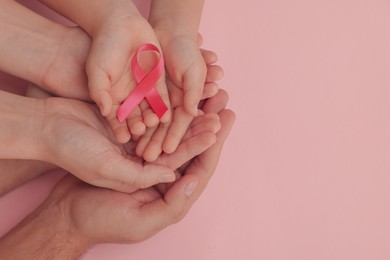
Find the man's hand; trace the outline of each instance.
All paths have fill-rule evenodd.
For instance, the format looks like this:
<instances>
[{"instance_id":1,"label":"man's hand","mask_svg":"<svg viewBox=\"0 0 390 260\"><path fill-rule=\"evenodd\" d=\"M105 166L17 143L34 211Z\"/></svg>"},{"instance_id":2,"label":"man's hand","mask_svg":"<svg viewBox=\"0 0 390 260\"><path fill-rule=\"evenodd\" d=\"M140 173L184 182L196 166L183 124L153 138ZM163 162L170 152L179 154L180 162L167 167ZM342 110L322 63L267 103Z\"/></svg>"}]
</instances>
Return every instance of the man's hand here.
<instances>
[{"instance_id":1,"label":"man's hand","mask_svg":"<svg viewBox=\"0 0 390 260\"><path fill-rule=\"evenodd\" d=\"M220 91L216 96L206 102L203 109L206 114L213 114L218 113L221 123L221 128L218 132L216 143L178 169L177 173L180 177L173 185L147 188L130 194L123 193L91 186L78 180L71 176L66 176L54 189L52 193L40 208L4 237L0 242L0 254L8 259L16 259L21 256L28 256L35 259L58 257L68 257L75 258L80 255L88 248L97 243L135 243L148 238L167 226L177 222L182 219L203 191L214 172L221 153L222 146L228 135L234 120L234 114L230 111L225 109L227 98L226 92ZM163 156L160 162L167 165L176 166L184 161L180 154ZM189 133L184 139L193 135ZM194 134L199 130L193 129Z\"/></svg>"},{"instance_id":2,"label":"man's hand","mask_svg":"<svg viewBox=\"0 0 390 260\"><path fill-rule=\"evenodd\" d=\"M72 173L81 179L91 184L116 190L126 192L132 192L138 189L148 187L160 183L171 182L175 180L174 169L157 163L146 163L141 159L137 157L131 157L131 151L126 150L121 144L115 143L115 139L110 128L107 125L95 107L80 101L58 98L49 98L45 100L45 114L40 136L41 142L45 144L44 154L41 156L43 160L59 166ZM199 133L208 132L214 134L215 130L210 130L201 125L198 125L204 129ZM203 149L207 148L213 143L204 145ZM180 149L175 153L180 155ZM196 155L197 151L188 159Z\"/></svg>"},{"instance_id":3,"label":"man's hand","mask_svg":"<svg viewBox=\"0 0 390 260\"><path fill-rule=\"evenodd\" d=\"M70 177L65 178L54 190L47 203L63 204L72 227L78 236L92 239L87 243L113 243L133 243L141 241L151 236L167 226L176 222L183 218L197 198L199 197L215 170L223 144L232 126L234 119L234 115L231 111L224 109L227 101L227 94L221 91L215 98L210 100L204 107L206 115L218 113L221 123L221 127L217 134L217 140L215 144L199 155L185 164L190 152L199 141L192 142L190 133L185 141L178 147L181 152L163 156L156 161L168 167L175 167L179 176L178 181L164 190L153 187L126 194L108 190L96 188Z\"/></svg>"}]
</instances>

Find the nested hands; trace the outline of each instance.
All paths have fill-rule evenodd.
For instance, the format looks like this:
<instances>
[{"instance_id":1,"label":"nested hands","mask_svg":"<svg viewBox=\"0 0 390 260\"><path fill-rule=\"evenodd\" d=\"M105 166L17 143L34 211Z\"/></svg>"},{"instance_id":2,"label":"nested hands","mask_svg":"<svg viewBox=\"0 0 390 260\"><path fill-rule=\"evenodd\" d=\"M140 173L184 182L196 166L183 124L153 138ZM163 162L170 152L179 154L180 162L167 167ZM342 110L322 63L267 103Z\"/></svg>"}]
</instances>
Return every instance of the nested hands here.
<instances>
[{"instance_id":1,"label":"nested hands","mask_svg":"<svg viewBox=\"0 0 390 260\"><path fill-rule=\"evenodd\" d=\"M103 189L96 188L81 182L71 177L67 177L57 185L47 203L53 203L53 199L59 205L65 206L65 212L72 213L62 218L70 219L70 223L82 237L93 238L88 243L114 242L119 243L133 243L141 241L153 235L168 225L175 223L184 217L193 204L203 191L214 172L220 155L223 144L228 135L234 120L234 114L229 110L225 109L227 98L226 92L220 91L218 95L206 102L204 109L205 116L220 117L220 125L206 123L218 128L215 143L193 158L188 160L190 152L200 140L211 138L204 134L200 137L190 137L194 133L201 131L198 124L204 123L198 122L188 131L178 149L183 151L179 154L174 153L160 157L155 162L175 169L178 179L172 184L165 184L139 190L130 194L125 194ZM85 221L87 211L89 221ZM210 144L210 140L204 143Z\"/></svg>"}]
</instances>

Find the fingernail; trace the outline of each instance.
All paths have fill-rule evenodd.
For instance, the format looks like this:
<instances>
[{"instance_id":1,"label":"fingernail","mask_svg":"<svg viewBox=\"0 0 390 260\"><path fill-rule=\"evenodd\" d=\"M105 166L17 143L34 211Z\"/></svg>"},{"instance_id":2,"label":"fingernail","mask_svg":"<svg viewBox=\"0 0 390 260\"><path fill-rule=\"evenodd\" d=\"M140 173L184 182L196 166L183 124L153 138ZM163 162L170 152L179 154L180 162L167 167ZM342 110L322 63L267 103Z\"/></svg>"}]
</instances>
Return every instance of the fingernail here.
<instances>
[{"instance_id":1,"label":"fingernail","mask_svg":"<svg viewBox=\"0 0 390 260\"><path fill-rule=\"evenodd\" d=\"M167 173L168 174L162 174L159 179L161 183L166 183L173 182L175 180L175 176L171 174Z\"/></svg>"},{"instance_id":2,"label":"fingernail","mask_svg":"<svg viewBox=\"0 0 390 260\"><path fill-rule=\"evenodd\" d=\"M186 186L184 190L184 194L188 197L190 197L196 188L198 184L198 181L193 181L191 182Z\"/></svg>"}]
</instances>

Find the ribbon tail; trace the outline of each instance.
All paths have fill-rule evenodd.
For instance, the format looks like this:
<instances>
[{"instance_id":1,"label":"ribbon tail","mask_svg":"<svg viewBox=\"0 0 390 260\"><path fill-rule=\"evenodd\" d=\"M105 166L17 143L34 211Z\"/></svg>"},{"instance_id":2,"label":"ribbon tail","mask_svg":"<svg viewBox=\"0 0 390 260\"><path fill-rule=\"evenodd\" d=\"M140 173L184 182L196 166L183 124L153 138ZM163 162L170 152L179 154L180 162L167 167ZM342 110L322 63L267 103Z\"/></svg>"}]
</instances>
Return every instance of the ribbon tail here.
<instances>
[{"instance_id":1,"label":"ribbon tail","mask_svg":"<svg viewBox=\"0 0 390 260\"><path fill-rule=\"evenodd\" d=\"M157 91L156 88L153 88L148 94L146 97L147 100L152 109L159 119L163 116L168 109L168 108Z\"/></svg>"},{"instance_id":2,"label":"ribbon tail","mask_svg":"<svg viewBox=\"0 0 390 260\"><path fill-rule=\"evenodd\" d=\"M143 98L146 98L150 106L156 115L160 118L163 116L168 109L155 87L158 80L163 72L164 68L164 60L161 54L157 64L151 72L147 74L141 68L138 63L137 56L140 51L144 51L151 50L160 53L159 49L155 46L151 44L145 44L140 46L133 58L131 62L131 67L135 78L138 83L137 87L130 94L120 106L116 112L119 122L123 123L129 115L139 104Z\"/></svg>"}]
</instances>

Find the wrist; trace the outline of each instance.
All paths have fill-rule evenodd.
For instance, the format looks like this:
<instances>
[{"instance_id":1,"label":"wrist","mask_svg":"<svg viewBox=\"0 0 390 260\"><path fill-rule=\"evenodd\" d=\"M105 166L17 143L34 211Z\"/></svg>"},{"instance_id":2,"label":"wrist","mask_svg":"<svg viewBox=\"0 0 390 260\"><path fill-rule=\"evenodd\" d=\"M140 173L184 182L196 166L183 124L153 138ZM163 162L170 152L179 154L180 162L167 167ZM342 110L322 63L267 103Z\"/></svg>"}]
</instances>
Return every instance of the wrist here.
<instances>
[{"instance_id":1,"label":"wrist","mask_svg":"<svg viewBox=\"0 0 390 260\"><path fill-rule=\"evenodd\" d=\"M43 204L0 240L0 254L7 259L76 259L85 252L88 248L92 246L89 242L74 231L73 227L69 225L68 211L61 201L54 202L49 199L43 203Z\"/></svg>"},{"instance_id":2,"label":"wrist","mask_svg":"<svg viewBox=\"0 0 390 260\"><path fill-rule=\"evenodd\" d=\"M94 27L91 30L91 35L94 41L95 39L101 37L106 37L110 36L113 32L118 33L118 30L122 30L124 34L130 34L135 30L139 28L143 28L147 22L145 18L141 15L136 7L126 8L126 10L115 10L107 13L104 17L100 23L96 23Z\"/></svg>"},{"instance_id":3,"label":"wrist","mask_svg":"<svg viewBox=\"0 0 390 260\"><path fill-rule=\"evenodd\" d=\"M167 19L149 20L149 22L151 25L160 41L163 40L169 41L170 40L177 37L185 37L192 40L197 41L198 33L198 29L196 28L191 28L191 26L181 25L177 25L177 22L174 21L174 19L168 18Z\"/></svg>"},{"instance_id":4,"label":"wrist","mask_svg":"<svg viewBox=\"0 0 390 260\"><path fill-rule=\"evenodd\" d=\"M198 44L197 37L192 36L194 35L190 35L187 33L181 33L177 31L169 31L157 29L155 29L155 32L160 44L162 48L163 53L164 53L168 50L172 50L172 48L180 48L180 46L193 46L193 48L198 49ZM180 43L179 47L178 43Z\"/></svg>"},{"instance_id":5,"label":"wrist","mask_svg":"<svg viewBox=\"0 0 390 260\"><path fill-rule=\"evenodd\" d=\"M67 109L62 105L61 101L66 99L54 97L50 97L48 98L42 99L43 103L44 116L37 139L41 143L40 147L41 147L39 154L39 160L56 165L60 167L63 167L61 160L63 158L63 154L61 153L62 145L60 145L68 136L64 135L62 130L63 126L62 123L67 117Z\"/></svg>"},{"instance_id":6,"label":"wrist","mask_svg":"<svg viewBox=\"0 0 390 260\"><path fill-rule=\"evenodd\" d=\"M41 129L44 119L44 105L42 100L20 96L6 92L0 90L0 109L1 113L0 134L0 157L4 159L32 159L39 160L43 152L44 144L40 135Z\"/></svg>"},{"instance_id":7,"label":"wrist","mask_svg":"<svg viewBox=\"0 0 390 260\"><path fill-rule=\"evenodd\" d=\"M203 7L203 0L189 0L185 1L179 0L156 0L152 2L150 10L149 22L154 29L160 31L165 31L166 33L173 34L185 35L188 37L194 38L196 41L202 11Z\"/></svg>"},{"instance_id":8,"label":"wrist","mask_svg":"<svg viewBox=\"0 0 390 260\"><path fill-rule=\"evenodd\" d=\"M56 39L64 26L54 23L24 7L14 1L5 1L2 5L0 12L1 21L0 22L0 69L15 76L37 83L39 83L40 74L42 73L49 57L53 56L53 46L56 46Z\"/></svg>"},{"instance_id":9,"label":"wrist","mask_svg":"<svg viewBox=\"0 0 390 260\"><path fill-rule=\"evenodd\" d=\"M87 77L85 71L85 63L87 59L91 43L91 39L88 34L79 27L62 27L57 30L58 33L53 37L53 44L47 47L47 51L50 55L42 66L38 74L37 80L34 83L52 94L58 96L83 100L90 101L90 97L87 86Z\"/></svg>"},{"instance_id":10,"label":"wrist","mask_svg":"<svg viewBox=\"0 0 390 260\"><path fill-rule=\"evenodd\" d=\"M110 1L112 0L93 1L93 2L86 0L70 0L66 1L48 0L39 0L46 5L74 22L84 29L92 38L104 28L107 25L118 19L131 16L139 13L132 1L124 0Z\"/></svg>"},{"instance_id":11,"label":"wrist","mask_svg":"<svg viewBox=\"0 0 390 260\"><path fill-rule=\"evenodd\" d=\"M48 80L50 77L49 73L51 73L58 57L61 57L60 52L63 51L64 41L66 36L74 29L57 24L47 28L47 34L43 37L45 37L45 46L44 51L41 55L36 57L36 60L39 66L34 66L37 64L32 64L31 69L34 78L28 80L33 83L43 88L51 93L57 94L53 87L53 83ZM59 74L64 72L60 70L57 70L58 75ZM61 62L64 63L64 61Z\"/></svg>"}]
</instances>

